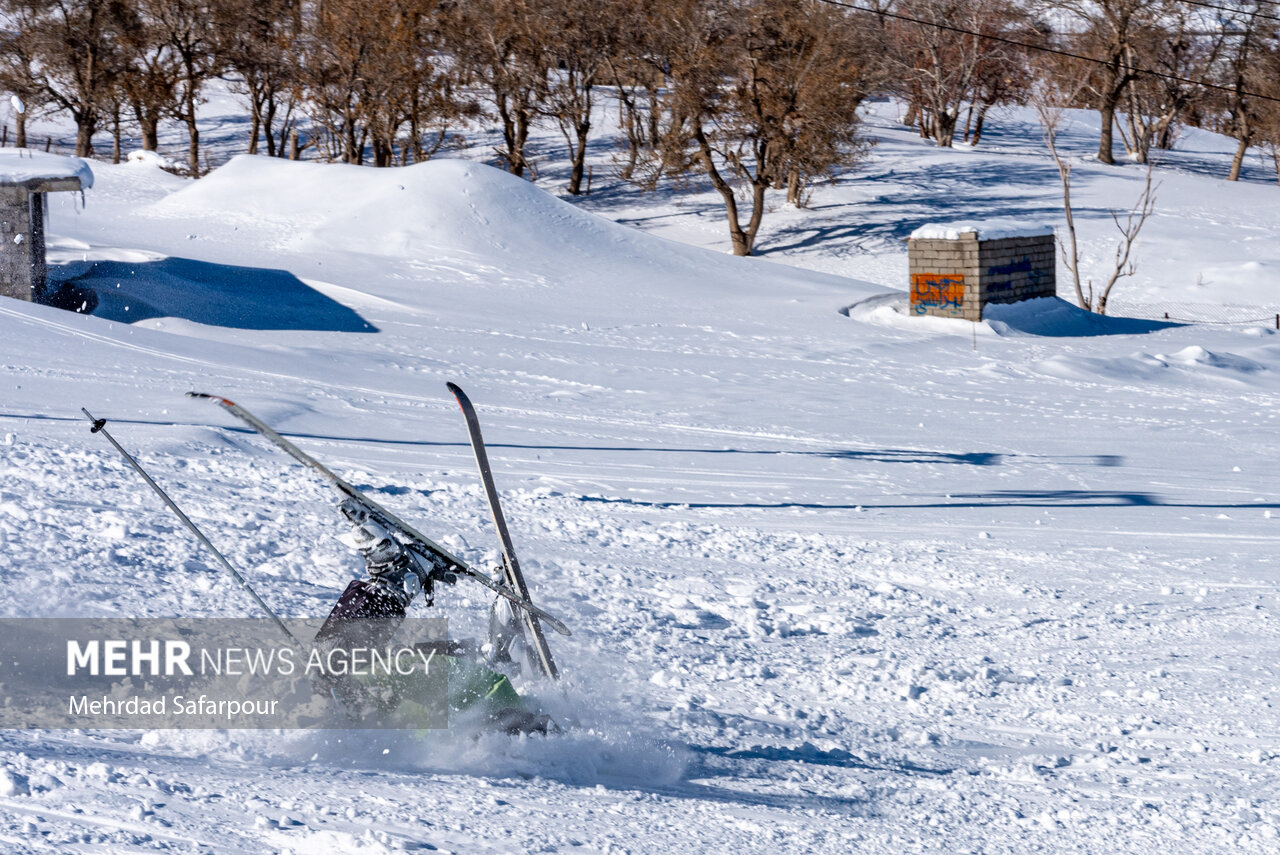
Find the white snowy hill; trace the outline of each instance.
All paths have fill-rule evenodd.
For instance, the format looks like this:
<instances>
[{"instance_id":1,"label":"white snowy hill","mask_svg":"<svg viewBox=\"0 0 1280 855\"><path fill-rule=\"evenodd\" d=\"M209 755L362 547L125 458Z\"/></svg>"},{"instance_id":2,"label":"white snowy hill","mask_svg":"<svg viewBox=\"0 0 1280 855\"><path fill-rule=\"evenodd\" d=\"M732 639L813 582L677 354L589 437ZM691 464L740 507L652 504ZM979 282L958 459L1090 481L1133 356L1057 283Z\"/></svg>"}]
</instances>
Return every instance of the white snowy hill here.
<instances>
[{"instance_id":1,"label":"white snowy hill","mask_svg":"<svg viewBox=\"0 0 1280 855\"><path fill-rule=\"evenodd\" d=\"M0 841L14 852L766 851L1271 852L1277 845L1277 572L1280 512L1272 462L1280 351L1273 327L1169 325L1087 317L1061 302L1005 309L980 326L903 318L888 236L862 269L875 283L689 247L588 213L644 201L568 203L486 166L453 160L383 171L240 157L193 185L143 164L97 165L86 207L54 206L50 259L103 298L97 317L6 301L0 307L0 614L7 616L249 616L251 605L78 412L100 415L277 609L289 616L322 616L360 565L341 543L331 494L298 465L184 392L194 388L235 398L383 503L480 567L496 561L496 545L447 380L460 382L478 405L519 553L536 600L571 624L573 639L551 638L567 680L538 698L574 728L557 738L388 733L9 731L0 736ZM918 187L924 212L941 162L956 175L981 152L935 152L888 133L873 164ZM1153 232L1173 263L1191 268L1235 226L1171 218ZM460 585L437 598L458 636L481 632L484 590ZM1225 205L1216 178L1170 169L1171 206ZM835 243L797 259L833 271L850 260ZM1133 184L1127 168L1087 181ZM669 199L650 212L684 216Z\"/></svg>"}]
</instances>

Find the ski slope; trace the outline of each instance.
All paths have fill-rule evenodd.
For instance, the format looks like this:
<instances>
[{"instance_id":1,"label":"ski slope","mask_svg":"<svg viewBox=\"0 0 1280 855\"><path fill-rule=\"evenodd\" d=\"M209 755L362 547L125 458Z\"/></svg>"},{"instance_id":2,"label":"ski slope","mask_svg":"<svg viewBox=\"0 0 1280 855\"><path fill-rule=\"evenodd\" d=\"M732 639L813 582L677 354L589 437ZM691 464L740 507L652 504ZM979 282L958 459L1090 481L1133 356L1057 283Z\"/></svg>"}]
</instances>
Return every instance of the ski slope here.
<instances>
[{"instance_id":1,"label":"ski slope","mask_svg":"<svg viewBox=\"0 0 1280 855\"><path fill-rule=\"evenodd\" d=\"M81 405L98 414L282 615L322 617L362 562L340 542L334 495L303 468L186 391L221 393L243 404L355 485L477 567L496 564L497 545L448 380L466 388L479 410L515 544L535 599L573 627L573 638L550 637L564 686L527 688L570 729L557 738L388 732L6 731L0 734L0 849L16 852L1135 852L1274 852L1280 845L1277 624L1280 496L1272 478L1280 363L1275 324L1189 325L1089 316L1061 301L1001 308L979 325L904 315L905 235L926 221L1058 222L1051 168L1024 113L1006 114L979 149L940 152L895 126L892 104L870 118L881 143L863 171L816 190L811 211L772 210L757 259L728 257L713 193L644 196L609 182L575 205L557 198L553 136L540 139L544 180L534 186L467 156L388 171L236 157L197 183L175 179L148 163L96 164L87 201L52 199L50 262L103 299L96 317L0 300L0 616L251 616L253 607L83 418ZM1256 164L1239 186L1220 181L1230 142L1194 132L1161 168L1161 213L1148 224L1129 299L1276 312L1280 192ZM1141 169L1081 163L1076 173L1091 264L1108 257L1106 205L1136 194ZM482 633L486 592L461 584L436 598L457 636ZM1089 151L1087 118L1073 141Z\"/></svg>"}]
</instances>

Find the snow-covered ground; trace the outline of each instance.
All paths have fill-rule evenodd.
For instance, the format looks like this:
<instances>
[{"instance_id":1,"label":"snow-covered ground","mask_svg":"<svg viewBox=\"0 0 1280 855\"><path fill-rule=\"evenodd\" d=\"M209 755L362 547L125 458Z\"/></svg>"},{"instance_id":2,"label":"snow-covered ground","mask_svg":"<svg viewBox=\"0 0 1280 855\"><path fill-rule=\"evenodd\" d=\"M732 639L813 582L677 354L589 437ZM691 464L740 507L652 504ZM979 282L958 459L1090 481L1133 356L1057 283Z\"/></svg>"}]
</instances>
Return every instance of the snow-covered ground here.
<instances>
[{"instance_id":1,"label":"snow-covered ground","mask_svg":"<svg viewBox=\"0 0 1280 855\"><path fill-rule=\"evenodd\" d=\"M102 296L97 317L0 300L0 616L252 616L252 606L81 416L81 405L102 417L282 614L321 617L360 564L337 536L332 494L295 463L186 390L231 396L467 560L491 566L497 554L462 423L443 383L457 380L478 404L514 537L536 600L572 625L573 638L551 637L564 685L534 692L571 729L557 738L354 732L7 731L0 735L0 840L9 852L707 852L1274 852L1280 845L1277 622L1280 492L1272 481L1280 360L1274 325L1176 325L1092 317L1052 300L1001 310L979 325L904 316L905 236L926 221L1058 222L1056 174L1024 112L999 116L979 149L940 152L896 126L893 104L871 114L880 142L865 169L815 192L811 210L771 210L756 259L730 258L714 193L643 195L598 175L592 195L572 205L558 199L555 137L541 138L542 184L524 183L465 157L392 171L238 158L194 184L142 163L96 165L85 207L66 194L51 205L51 261ZM1231 305L1263 318L1280 304L1280 192L1256 161L1242 184L1222 182L1230 141L1194 132L1162 167L1159 209L1141 240L1138 277L1116 294L1139 304ZM1110 257L1107 206L1128 205L1143 181L1140 166L1107 168L1079 159L1075 175L1091 265ZM484 590L460 585L438 597L458 636L480 633ZM1092 146L1087 116L1066 137L1083 156Z\"/></svg>"}]
</instances>

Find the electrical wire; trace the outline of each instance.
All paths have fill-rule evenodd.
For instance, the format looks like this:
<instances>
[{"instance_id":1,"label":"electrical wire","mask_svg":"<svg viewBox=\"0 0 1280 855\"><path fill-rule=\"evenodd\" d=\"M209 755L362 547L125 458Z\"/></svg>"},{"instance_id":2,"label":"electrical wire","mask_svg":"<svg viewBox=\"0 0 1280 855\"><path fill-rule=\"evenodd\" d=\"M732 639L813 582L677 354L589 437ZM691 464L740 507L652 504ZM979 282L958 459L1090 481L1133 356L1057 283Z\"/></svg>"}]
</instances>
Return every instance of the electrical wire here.
<instances>
[{"instance_id":1,"label":"electrical wire","mask_svg":"<svg viewBox=\"0 0 1280 855\"><path fill-rule=\"evenodd\" d=\"M837 0L819 0L827 4L851 10L935 28L940 30L978 37L987 40L1100 65L1111 65L1109 61L1086 55L1021 41L1002 36L974 31L951 25L917 18L884 10L870 9ZM1280 97L1271 96L1256 92L1241 90L1228 86L1160 72L1120 62L1117 67L1136 76L1143 75L1231 93L1266 101L1280 103Z\"/></svg>"},{"instance_id":2,"label":"electrical wire","mask_svg":"<svg viewBox=\"0 0 1280 855\"><path fill-rule=\"evenodd\" d=\"M1241 8L1226 6L1205 2L1201 0L1175 0L1186 5L1195 6L1223 11L1266 20L1280 21L1280 16L1264 14L1260 10L1252 12ZM1260 8L1262 3L1258 3Z\"/></svg>"}]
</instances>

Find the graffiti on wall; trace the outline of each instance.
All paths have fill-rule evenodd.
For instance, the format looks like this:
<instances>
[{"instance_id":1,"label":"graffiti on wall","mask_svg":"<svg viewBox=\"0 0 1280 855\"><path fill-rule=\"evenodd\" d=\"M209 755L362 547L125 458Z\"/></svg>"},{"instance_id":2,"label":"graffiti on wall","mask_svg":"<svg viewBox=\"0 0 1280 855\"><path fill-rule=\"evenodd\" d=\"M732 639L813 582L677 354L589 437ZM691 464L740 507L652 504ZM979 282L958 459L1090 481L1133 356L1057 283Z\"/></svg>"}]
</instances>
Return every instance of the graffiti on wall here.
<instances>
[{"instance_id":1,"label":"graffiti on wall","mask_svg":"<svg viewBox=\"0 0 1280 855\"><path fill-rule=\"evenodd\" d=\"M911 308L914 314L926 314L931 309L935 310L952 311L958 313L962 311L965 291L965 280L962 274L939 274L923 273L912 275Z\"/></svg>"},{"instance_id":2,"label":"graffiti on wall","mask_svg":"<svg viewBox=\"0 0 1280 855\"><path fill-rule=\"evenodd\" d=\"M1021 272L1031 272L1033 269L1031 257L1025 257L1017 261L1001 265L990 266L987 270L986 275L990 277L1006 276Z\"/></svg>"},{"instance_id":3,"label":"graffiti on wall","mask_svg":"<svg viewBox=\"0 0 1280 855\"><path fill-rule=\"evenodd\" d=\"M1030 257L1025 257L1021 260L1001 265L989 266L986 271L986 278L993 281L986 281L985 290L991 294L995 294L1013 290L1013 281L1007 278L1019 273L1035 274Z\"/></svg>"}]
</instances>

